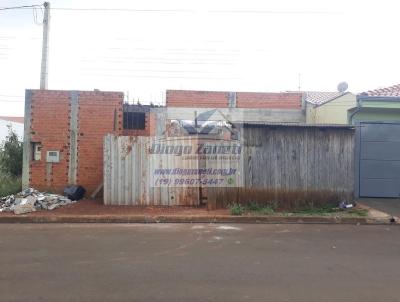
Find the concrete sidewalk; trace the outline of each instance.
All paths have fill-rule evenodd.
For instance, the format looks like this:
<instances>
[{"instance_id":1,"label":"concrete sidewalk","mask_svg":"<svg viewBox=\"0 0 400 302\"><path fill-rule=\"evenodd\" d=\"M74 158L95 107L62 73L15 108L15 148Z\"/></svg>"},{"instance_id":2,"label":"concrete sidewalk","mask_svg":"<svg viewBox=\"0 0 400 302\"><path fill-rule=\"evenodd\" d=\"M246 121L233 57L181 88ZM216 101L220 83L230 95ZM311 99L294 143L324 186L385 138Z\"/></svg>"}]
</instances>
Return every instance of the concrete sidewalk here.
<instances>
[{"instance_id":1,"label":"concrete sidewalk","mask_svg":"<svg viewBox=\"0 0 400 302\"><path fill-rule=\"evenodd\" d=\"M392 216L396 217L400 217L400 199L382 198L362 198L357 201L362 204L380 211L385 212Z\"/></svg>"},{"instance_id":2,"label":"concrete sidewalk","mask_svg":"<svg viewBox=\"0 0 400 302\"><path fill-rule=\"evenodd\" d=\"M390 220L391 216L383 212L368 208L368 216L364 217L358 216L350 216L343 213L336 213L336 215L325 216L277 213L266 215L252 215L234 216L226 209L222 209L209 211L204 208L186 207L145 207L123 206L105 206L98 200L89 200L85 199L74 204L67 205L51 211L38 211L27 214L20 215L16 215L12 213L0 213L0 223L245 223L286 224L286 223L297 224L307 223L312 224L391 224Z\"/></svg>"}]
</instances>

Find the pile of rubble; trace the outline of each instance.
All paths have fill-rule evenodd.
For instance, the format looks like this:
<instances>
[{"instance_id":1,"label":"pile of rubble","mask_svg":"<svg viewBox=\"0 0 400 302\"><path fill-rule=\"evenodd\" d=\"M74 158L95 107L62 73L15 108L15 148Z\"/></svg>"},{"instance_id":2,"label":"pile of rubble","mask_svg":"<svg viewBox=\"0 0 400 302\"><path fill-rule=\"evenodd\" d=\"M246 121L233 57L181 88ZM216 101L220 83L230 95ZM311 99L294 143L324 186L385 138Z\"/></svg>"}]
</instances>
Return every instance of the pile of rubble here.
<instances>
[{"instance_id":1,"label":"pile of rubble","mask_svg":"<svg viewBox=\"0 0 400 302\"><path fill-rule=\"evenodd\" d=\"M45 193L40 192L32 188L29 188L17 194L4 197L0 199L0 212L13 212L16 214L23 214L32 212L38 210L53 210L61 206L77 202L63 196L55 194Z\"/></svg>"}]
</instances>

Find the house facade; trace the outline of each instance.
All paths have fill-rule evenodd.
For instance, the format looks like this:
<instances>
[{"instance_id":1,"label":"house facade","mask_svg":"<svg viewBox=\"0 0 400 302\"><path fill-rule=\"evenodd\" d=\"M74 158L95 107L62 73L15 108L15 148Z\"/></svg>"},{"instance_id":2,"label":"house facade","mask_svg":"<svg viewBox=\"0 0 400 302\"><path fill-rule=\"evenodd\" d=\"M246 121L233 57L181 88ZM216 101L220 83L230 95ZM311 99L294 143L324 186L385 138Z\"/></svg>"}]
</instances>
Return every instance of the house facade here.
<instances>
[{"instance_id":1,"label":"house facade","mask_svg":"<svg viewBox=\"0 0 400 302\"><path fill-rule=\"evenodd\" d=\"M357 97L357 101L356 105L348 110L348 118L351 124L355 124L361 121L400 121L400 84L384 88L382 88L361 93Z\"/></svg>"},{"instance_id":2,"label":"house facade","mask_svg":"<svg viewBox=\"0 0 400 302\"><path fill-rule=\"evenodd\" d=\"M347 111L351 108L355 107L357 102L356 95L349 92L342 93L340 92L320 92L310 91L304 93L306 108L306 119L308 124L348 124L348 120Z\"/></svg>"},{"instance_id":3,"label":"house facade","mask_svg":"<svg viewBox=\"0 0 400 302\"><path fill-rule=\"evenodd\" d=\"M356 158L356 184L355 191L357 196L362 197L372 197L399 198L400 194L400 100L400 84L388 87L369 91L362 93L357 96L357 105L348 111L348 116L350 123L356 126L356 148L355 152Z\"/></svg>"}]
</instances>

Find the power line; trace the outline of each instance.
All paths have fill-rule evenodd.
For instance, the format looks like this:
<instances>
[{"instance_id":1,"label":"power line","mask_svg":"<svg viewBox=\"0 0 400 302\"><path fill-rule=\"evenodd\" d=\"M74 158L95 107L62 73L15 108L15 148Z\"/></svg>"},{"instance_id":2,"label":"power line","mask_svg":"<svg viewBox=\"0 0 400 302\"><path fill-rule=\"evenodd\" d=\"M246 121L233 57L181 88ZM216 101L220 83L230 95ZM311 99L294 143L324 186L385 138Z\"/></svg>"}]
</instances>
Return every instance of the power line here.
<instances>
[{"instance_id":1,"label":"power line","mask_svg":"<svg viewBox=\"0 0 400 302\"><path fill-rule=\"evenodd\" d=\"M104 11L137 12L186 12L184 13L191 12L197 12L193 10L175 9L140 9L118 8L79 8L57 7L52 7L51 10L55 10L76 11L94 11L92 12L100 11ZM0 8L0 10L26 9L30 9L35 8L42 7L42 5L25 5L27 6L8 7L4 7Z\"/></svg>"},{"instance_id":2,"label":"power line","mask_svg":"<svg viewBox=\"0 0 400 302\"><path fill-rule=\"evenodd\" d=\"M201 12L210 13L237 14L321 14L325 15L330 14L341 14L342 12L316 11L283 11L275 10L277 11L269 10L207 10L203 11L187 9L142 9L120 8L84 8L62 7L52 7L51 10L70 11L95 12L143 12L156 13L160 12L165 13L196 13ZM6 7L0 8L0 10L25 9L30 9L35 8L42 7L42 5L26 5L28 6Z\"/></svg>"},{"instance_id":3,"label":"power line","mask_svg":"<svg viewBox=\"0 0 400 302\"><path fill-rule=\"evenodd\" d=\"M22 100L1 100L0 98L0 102L16 103L25 102Z\"/></svg>"},{"instance_id":4,"label":"power line","mask_svg":"<svg viewBox=\"0 0 400 302\"><path fill-rule=\"evenodd\" d=\"M109 59L105 59L107 60L103 60L103 62L112 63L116 63L120 64L121 63L125 64L127 63L144 64L148 64L169 65L219 65L232 66L232 63L216 62L169 62L149 61L129 60ZM94 59L81 59L82 62L86 62L90 63L92 62L98 64L98 61Z\"/></svg>"},{"instance_id":5,"label":"power line","mask_svg":"<svg viewBox=\"0 0 400 302\"><path fill-rule=\"evenodd\" d=\"M22 6L8 7L1 7L0 10L5 10L22 9L30 9L35 8L42 7L42 5L26 5Z\"/></svg>"},{"instance_id":6,"label":"power line","mask_svg":"<svg viewBox=\"0 0 400 302\"><path fill-rule=\"evenodd\" d=\"M119 8L77 8L59 7L55 7L51 9L53 10L57 10L74 11L94 11L92 12L101 11L105 11L126 12L169 12L188 13L192 13L196 12L195 10L177 9L139 9Z\"/></svg>"},{"instance_id":7,"label":"power line","mask_svg":"<svg viewBox=\"0 0 400 302\"><path fill-rule=\"evenodd\" d=\"M341 14L341 12L318 11L278 11L258 10L211 10L210 13L224 13L235 14L239 13L252 14L326 14Z\"/></svg>"},{"instance_id":8,"label":"power line","mask_svg":"<svg viewBox=\"0 0 400 302\"><path fill-rule=\"evenodd\" d=\"M204 11L184 9L140 9L118 8L79 8L57 7L51 8L55 10L78 11L94 11L92 12L101 11L105 11L128 12L162 12L195 13L199 12L214 13L231 13L235 14L235 13L258 14L337 14L340 12L318 11L279 11L257 10L206 10Z\"/></svg>"},{"instance_id":9,"label":"power line","mask_svg":"<svg viewBox=\"0 0 400 302\"><path fill-rule=\"evenodd\" d=\"M142 75L120 74L103 74L95 73L97 74L91 73L82 73L81 76L90 77L98 77L119 78L146 78L167 79L178 79L191 80L195 79L202 80L236 80L241 79L238 77L208 77L186 76L168 76L146 75Z\"/></svg>"},{"instance_id":10,"label":"power line","mask_svg":"<svg viewBox=\"0 0 400 302\"><path fill-rule=\"evenodd\" d=\"M18 97L22 98L25 96L19 95L1 95L0 93L0 97Z\"/></svg>"}]
</instances>

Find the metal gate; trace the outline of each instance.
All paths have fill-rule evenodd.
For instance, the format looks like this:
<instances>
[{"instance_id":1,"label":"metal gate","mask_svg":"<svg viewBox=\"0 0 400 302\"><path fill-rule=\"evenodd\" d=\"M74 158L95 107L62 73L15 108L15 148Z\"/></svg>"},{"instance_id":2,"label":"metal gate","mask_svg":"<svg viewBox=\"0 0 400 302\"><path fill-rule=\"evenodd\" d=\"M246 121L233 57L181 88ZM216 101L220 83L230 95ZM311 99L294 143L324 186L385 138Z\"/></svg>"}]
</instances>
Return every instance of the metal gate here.
<instances>
[{"instance_id":1,"label":"metal gate","mask_svg":"<svg viewBox=\"0 0 400 302\"><path fill-rule=\"evenodd\" d=\"M232 159L225 151L232 150L231 146L238 146L235 142L227 141L222 145L218 145L219 139L216 144L205 144L206 140L199 140L198 136L173 137L168 139L156 137L140 137L116 136L109 134L104 138L104 203L108 205L172 206L199 206L203 204L208 193L208 189L215 187L217 191L226 187L233 188L243 186L242 160ZM217 149L222 153L217 154L199 153L201 148L207 148L210 152Z\"/></svg>"},{"instance_id":2,"label":"metal gate","mask_svg":"<svg viewBox=\"0 0 400 302\"><path fill-rule=\"evenodd\" d=\"M400 195L400 123L373 122L360 122L359 161L359 193L360 197L385 197L398 198Z\"/></svg>"}]
</instances>

